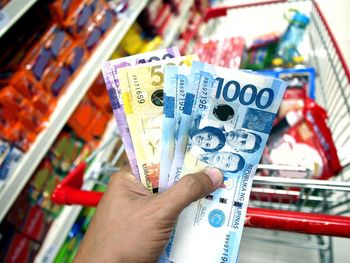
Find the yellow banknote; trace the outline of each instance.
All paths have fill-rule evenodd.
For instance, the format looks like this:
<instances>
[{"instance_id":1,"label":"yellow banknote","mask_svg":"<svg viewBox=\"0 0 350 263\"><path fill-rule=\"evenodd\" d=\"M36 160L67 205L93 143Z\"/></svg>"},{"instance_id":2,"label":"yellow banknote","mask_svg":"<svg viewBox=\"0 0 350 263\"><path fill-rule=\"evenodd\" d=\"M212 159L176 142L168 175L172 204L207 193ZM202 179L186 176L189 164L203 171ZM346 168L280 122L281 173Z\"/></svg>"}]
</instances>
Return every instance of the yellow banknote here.
<instances>
[{"instance_id":1,"label":"yellow banknote","mask_svg":"<svg viewBox=\"0 0 350 263\"><path fill-rule=\"evenodd\" d=\"M162 135L163 94L164 76L164 72L166 65L186 65L191 66L193 60L199 60L195 54L187 56L170 59L132 67L118 69L118 73L124 106L124 108L134 148L140 174L140 178L142 182L150 191L154 193L158 191L158 187L160 167L161 139Z\"/></svg>"}]
</instances>

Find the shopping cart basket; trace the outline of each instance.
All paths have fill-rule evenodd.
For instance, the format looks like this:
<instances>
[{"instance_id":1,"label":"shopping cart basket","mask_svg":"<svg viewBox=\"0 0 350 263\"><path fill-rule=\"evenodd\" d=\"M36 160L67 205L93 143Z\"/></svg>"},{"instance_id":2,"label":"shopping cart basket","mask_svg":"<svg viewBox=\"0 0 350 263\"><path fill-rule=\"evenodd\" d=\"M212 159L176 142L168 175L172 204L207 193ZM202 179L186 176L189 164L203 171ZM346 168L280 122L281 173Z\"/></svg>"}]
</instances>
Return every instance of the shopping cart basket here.
<instances>
[{"instance_id":1,"label":"shopping cart basket","mask_svg":"<svg viewBox=\"0 0 350 263\"><path fill-rule=\"evenodd\" d=\"M287 23L283 18L283 14L290 8L309 11L311 20L304 39L307 47L304 51L311 66L315 68L318 74L316 82L316 102L327 110L329 118L328 122L341 162L343 169L341 173L333 176L331 180L324 181L311 179L295 179L255 176L245 226L302 233L309 235L316 235L321 262L332 262L332 236L345 237L350 237L350 217L345 216L350 213L350 171L349 167L350 129L350 74L338 45L326 20L316 2L311 0L287 1L280 1L269 1L252 4L225 6L208 9L206 13L183 42L182 50L186 50L190 41L202 34L230 36L235 29L237 35L247 38L273 32L281 32L287 27ZM75 168L62 182L56 189L52 196L54 202L62 204L80 204L86 206L96 206L103 193L80 190L85 180L91 180L83 177L86 164L82 163ZM294 170L308 172L302 167L265 166L264 170L268 169L272 174L275 169ZM122 147L113 161L115 162L123 149ZM104 172L108 166L103 164L101 168ZM266 14L266 16L257 16L257 14Z\"/></svg>"}]
</instances>

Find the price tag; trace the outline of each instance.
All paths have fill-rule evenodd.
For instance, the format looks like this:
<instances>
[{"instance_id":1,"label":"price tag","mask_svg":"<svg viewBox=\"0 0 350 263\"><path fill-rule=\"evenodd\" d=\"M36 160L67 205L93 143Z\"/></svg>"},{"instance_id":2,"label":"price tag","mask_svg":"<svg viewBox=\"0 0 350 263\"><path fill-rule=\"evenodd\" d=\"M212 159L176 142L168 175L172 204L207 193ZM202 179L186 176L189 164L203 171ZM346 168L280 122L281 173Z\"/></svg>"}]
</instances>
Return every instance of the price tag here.
<instances>
[{"instance_id":1,"label":"price tag","mask_svg":"<svg viewBox=\"0 0 350 263\"><path fill-rule=\"evenodd\" d=\"M4 11L0 10L0 29L4 27L9 19L8 16Z\"/></svg>"}]
</instances>

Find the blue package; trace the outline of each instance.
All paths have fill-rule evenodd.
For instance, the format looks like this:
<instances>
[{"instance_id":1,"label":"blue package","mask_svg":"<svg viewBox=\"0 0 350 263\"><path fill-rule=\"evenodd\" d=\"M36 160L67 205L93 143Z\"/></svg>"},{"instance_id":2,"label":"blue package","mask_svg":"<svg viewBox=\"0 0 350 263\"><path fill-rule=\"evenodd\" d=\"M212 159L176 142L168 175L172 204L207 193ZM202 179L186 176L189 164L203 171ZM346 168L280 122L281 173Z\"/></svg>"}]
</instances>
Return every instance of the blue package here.
<instances>
[{"instance_id":1,"label":"blue package","mask_svg":"<svg viewBox=\"0 0 350 263\"><path fill-rule=\"evenodd\" d=\"M13 171L17 165L20 159L23 154L20 150L13 146L11 146L6 156L2 161L0 167L0 188L3 186L7 178Z\"/></svg>"},{"instance_id":2,"label":"blue package","mask_svg":"<svg viewBox=\"0 0 350 263\"><path fill-rule=\"evenodd\" d=\"M258 71L259 74L270 76L281 79L285 81L290 85L287 86L287 90L290 86L296 87L294 86L304 86L306 83L308 97L312 99L315 99L315 85L316 73L315 69L311 67L306 67L308 68L288 68L284 69L264 70Z\"/></svg>"}]
</instances>

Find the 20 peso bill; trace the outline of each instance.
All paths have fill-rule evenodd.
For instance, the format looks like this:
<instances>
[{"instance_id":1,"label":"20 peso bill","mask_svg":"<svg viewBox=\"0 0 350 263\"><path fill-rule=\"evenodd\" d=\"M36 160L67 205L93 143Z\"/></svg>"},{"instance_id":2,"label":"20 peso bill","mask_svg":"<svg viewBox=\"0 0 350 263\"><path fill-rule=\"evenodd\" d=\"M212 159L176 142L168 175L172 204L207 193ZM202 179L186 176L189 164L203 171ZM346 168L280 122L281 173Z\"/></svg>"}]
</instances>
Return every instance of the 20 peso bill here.
<instances>
[{"instance_id":1,"label":"20 peso bill","mask_svg":"<svg viewBox=\"0 0 350 263\"><path fill-rule=\"evenodd\" d=\"M147 189L154 193L158 191L160 170L162 131L162 120L164 100L164 69L166 65L191 65L193 60L197 59L197 55L191 55L157 62L146 65L118 69L118 73L124 106L124 110L126 117L133 145L141 181Z\"/></svg>"},{"instance_id":2,"label":"20 peso bill","mask_svg":"<svg viewBox=\"0 0 350 263\"><path fill-rule=\"evenodd\" d=\"M253 178L277 111L281 102L286 86L285 82L276 79L260 76L255 74L232 70L198 62L193 62L189 85L198 90L199 97L194 100L186 100L184 108L191 109L191 126L188 132L189 141L186 150L182 172L181 176L201 170L208 166L219 168L224 174L224 181L220 188L205 198L193 203L182 212L162 258L175 262L217 262L224 263L237 261L241 236Z\"/></svg>"},{"instance_id":3,"label":"20 peso bill","mask_svg":"<svg viewBox=\"0 0 350 263\"><path fill-rule=\"evenodd\" d=\"M125 150L133 173L135 177L139 178L139 173L135 154L129 130L126 118L124 111L124 107L123 102L121 98L121 91L119 83L118 70L120 68L138 65L139 64L151 63L157 61L169 59L176 57L180 57L180 53L177 47L170 48L144 53L105 62L102 65L102 71L113 111L117 124L121 138L125 147Z\"/></svg>"}]
</instances>

